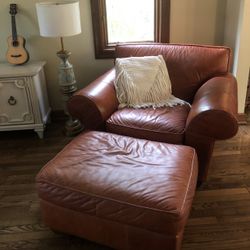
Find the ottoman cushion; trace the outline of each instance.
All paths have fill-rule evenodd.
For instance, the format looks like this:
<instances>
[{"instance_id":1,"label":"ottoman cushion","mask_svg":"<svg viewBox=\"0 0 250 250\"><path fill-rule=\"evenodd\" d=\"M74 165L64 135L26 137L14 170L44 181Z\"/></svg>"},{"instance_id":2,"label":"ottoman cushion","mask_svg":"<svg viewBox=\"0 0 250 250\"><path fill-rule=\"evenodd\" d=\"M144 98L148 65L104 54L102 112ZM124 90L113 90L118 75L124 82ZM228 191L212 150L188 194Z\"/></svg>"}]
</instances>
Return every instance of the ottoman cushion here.
<instances>
[{"instance_id":1,"label":"ottoman cushion","mask_svg":"<svg viewBox=\"0 0 250 250\"><path fill-rule=\"evenodd\" d=\"M55 205L110 221L112 221L158 233L175 235L183 230L190 210L196 184L197 174L197 160L195 151L190 147L154 142L101 132L87 132L80 135L69 144L52 160L42 169L37 177L37 185L40 198Z\"/></svg>"}]
</instances>

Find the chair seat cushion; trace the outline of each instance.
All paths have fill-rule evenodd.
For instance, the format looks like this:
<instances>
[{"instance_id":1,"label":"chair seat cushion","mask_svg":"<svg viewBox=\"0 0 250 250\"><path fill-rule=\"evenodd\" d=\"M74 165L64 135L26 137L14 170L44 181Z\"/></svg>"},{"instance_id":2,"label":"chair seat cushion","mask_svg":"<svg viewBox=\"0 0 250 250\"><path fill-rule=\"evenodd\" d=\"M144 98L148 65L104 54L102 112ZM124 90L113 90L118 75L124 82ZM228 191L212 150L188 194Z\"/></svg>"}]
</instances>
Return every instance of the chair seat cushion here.
<instances>
[{"instance_id":1,"label":"chair seat cushion","mask_svg":"<svg viewBox=\"0 0 250 250\"><path fill-rule=\"evenodd\" d=\"M43 168L37 177L37 185L40 198L57 206L76 211L83 213L110 221L141 228L160 233L178 234L184 227L191 206L196 184L197 172L197 157L194 149L188 146L172 145L138 139L101 132L88 132L82 134L72 141L68 146Z\"/></svg>"},{"instance_id":2,"label":"chair seat cushion","mask_svg":"<svg viewBox=\"0 0 250 250\"><path fill-rule=\"evenodd\" d=\"M152 108L139 109L127 108L121 109L112 114L112 116L107 120L106 124L106 128L108 132L139 138L155 141L164 142L175 144L183 144L186 121L190 108L188 105L178 105L173 107L157 108L156 109Z\"/></svg>"}]
</instances>

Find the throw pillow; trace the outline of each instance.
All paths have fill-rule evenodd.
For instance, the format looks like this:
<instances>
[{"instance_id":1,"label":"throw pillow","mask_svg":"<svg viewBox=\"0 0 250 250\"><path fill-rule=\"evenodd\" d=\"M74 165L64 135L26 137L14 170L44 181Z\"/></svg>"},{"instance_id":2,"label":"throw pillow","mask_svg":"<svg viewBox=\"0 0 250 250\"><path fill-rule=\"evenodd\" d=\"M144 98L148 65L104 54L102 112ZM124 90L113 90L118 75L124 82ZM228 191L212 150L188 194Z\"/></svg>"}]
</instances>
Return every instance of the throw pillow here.
<instances>
[{"instance_id":1,"label":"throw pillow","mask_svg":"<svg viewBox=\"0 0 250 250\"><path fill-rule=\"evenodd\" d=\"M166 65L162 55L157 56L134 57L124 58L116 58L115 68L116 72L115 87L118 100L120 104L118 108L129 107L138 108L171 106L170 107L180 104L186 104L186 102L177 98L172 95L171 83Z\"/></svg>"}]
</instances>

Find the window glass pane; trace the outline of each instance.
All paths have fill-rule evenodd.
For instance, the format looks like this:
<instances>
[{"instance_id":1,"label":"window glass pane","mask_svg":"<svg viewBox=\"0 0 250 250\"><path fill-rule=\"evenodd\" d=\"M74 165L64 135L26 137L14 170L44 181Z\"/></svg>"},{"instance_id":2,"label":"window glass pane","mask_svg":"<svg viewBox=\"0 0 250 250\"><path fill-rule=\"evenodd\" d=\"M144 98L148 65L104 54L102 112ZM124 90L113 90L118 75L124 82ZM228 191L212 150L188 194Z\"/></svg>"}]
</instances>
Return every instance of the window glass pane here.
<instances>
[{"instance_id":1,"label":"window glass pane","mask_svg":"<svg viewBox=\"0 0 250 250\"><path fill-rule=\"evenodd\" d=\"M154 41L154 0L106 0L107 27L108 33L108 43L126 42L149 41Z\"/></svg>"}]
</instances>

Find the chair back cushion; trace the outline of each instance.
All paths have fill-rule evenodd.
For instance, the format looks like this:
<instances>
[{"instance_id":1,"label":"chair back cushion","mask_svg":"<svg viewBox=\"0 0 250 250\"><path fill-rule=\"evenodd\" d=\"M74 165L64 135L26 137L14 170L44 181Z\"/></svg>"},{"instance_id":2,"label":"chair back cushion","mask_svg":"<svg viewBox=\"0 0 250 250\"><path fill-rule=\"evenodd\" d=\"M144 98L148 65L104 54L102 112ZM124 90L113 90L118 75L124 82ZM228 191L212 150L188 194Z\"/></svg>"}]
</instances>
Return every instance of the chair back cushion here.
<instances>
[{"instance_id":1,"label":"chair back cushion","mask_svg":"<svg viewBox=\"0 0 250 250\"><path fill-rule=\"evenodd\" d=\"M202 84L213 77L223 75L229 72L231 63L231 49L227 47L217 46L191 45L171 44L143 44L137 45L133 44L127 45L116 45L116 57L118 58L136 56L152 56L162 55L166 63L171 81L173 95L188 102L192 103L195 94Z\"/></svg>"}]
</instances>

